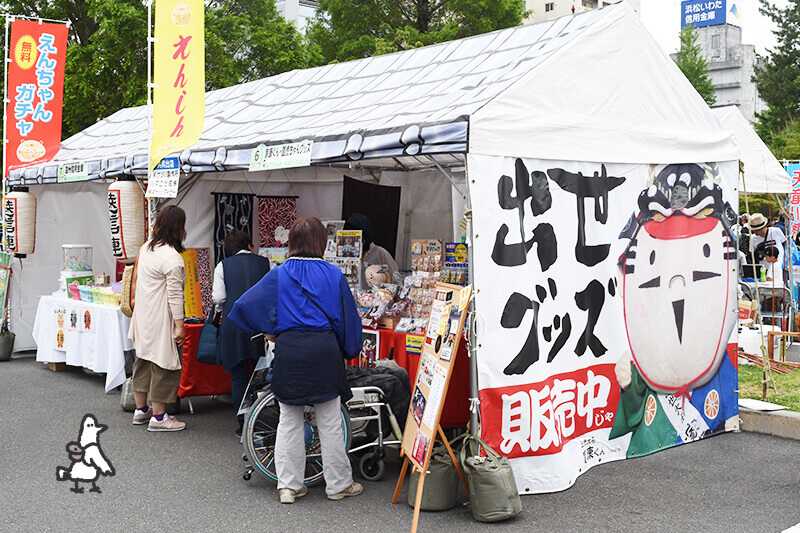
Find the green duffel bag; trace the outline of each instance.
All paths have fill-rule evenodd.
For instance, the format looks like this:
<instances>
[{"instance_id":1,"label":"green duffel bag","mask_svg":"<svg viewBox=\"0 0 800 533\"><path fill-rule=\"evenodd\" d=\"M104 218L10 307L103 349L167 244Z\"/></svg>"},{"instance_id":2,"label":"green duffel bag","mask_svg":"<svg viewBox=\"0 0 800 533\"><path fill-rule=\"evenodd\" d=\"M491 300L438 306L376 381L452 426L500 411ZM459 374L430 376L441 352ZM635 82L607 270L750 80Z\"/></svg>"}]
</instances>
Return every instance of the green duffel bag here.
<instances>
[{"instance_id":1,"label":"green duffel bag","mask_svg":"<svg viewBox=\"0 0 800 533\"><path fill-rule=\"evenodd\" d=\"M481 522L495 522L512 518L521 512L521 503L511 466L507 458L499 455L484 441L477 435L466 438L460 452L460 462L468 483L472 514L474 519ZM479 448L484 448L486 456L479 456Z\"/></svg>"},{"instance_id":2,"label":"green duffel bag","mask_svg":"<svg viewBox=\"0 0 800 533\"><path fill-rule=\"evenodd\" d=\"M445 447L443 446L434 449L424 481L420 509L426 511L442 511L452 509L456 504L459 479L455 466ZM420 474L416 471L411 474L408 495L408 504L414 508Z\"/></svg>"}]
</instances>

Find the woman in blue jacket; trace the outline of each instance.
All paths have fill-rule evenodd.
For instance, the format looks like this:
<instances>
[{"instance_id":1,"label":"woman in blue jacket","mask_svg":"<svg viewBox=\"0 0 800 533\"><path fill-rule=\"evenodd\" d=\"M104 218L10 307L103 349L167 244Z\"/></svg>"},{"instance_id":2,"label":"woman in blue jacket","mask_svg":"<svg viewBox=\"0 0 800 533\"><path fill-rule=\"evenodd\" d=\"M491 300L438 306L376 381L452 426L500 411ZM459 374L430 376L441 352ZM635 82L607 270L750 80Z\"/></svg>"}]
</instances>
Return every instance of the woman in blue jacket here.
<instances>
[{"instance_id":1,"label":"woman in blue jacket","mask_svg":"<svg viewBox=\"0 0 800 533\"><path fill-rule=\"evenodd\" d=\"M340 413L340 402L350 399L352 395L345 374L344 358L351 359L359 355L361 344L361 322L351 292L340 270L323 259L327 238L326 230L317 217L297 220L290 229L287 259L280 268L274 269L237 301L229 316L241 329L265 333L268 339L275 342L273 369L272 390L280 405L280 416L275 445L275 462L281 503L291 503L308 492L303 482L305 462L304 427L304 405L314 405L320 435L326 492L329 499L336 500L361 494L362 485L353 482L351 465L346 453Z\"/></svg>"}]
</instances>

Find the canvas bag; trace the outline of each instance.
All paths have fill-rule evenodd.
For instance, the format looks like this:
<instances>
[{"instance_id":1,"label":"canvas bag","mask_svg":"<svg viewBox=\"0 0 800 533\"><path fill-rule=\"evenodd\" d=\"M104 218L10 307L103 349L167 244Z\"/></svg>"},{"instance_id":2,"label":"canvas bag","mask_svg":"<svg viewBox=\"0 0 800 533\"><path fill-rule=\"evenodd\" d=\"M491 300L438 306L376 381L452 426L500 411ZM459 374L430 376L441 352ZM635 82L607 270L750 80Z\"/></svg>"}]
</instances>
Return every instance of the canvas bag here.
<instances>
[{"instance_id":1,"label":"canvas bag","mask_svg":"<svg viewBox=\"0 0 800 533\"><path fill-rule=\"evenodd\" d=\"M493 522L505 520L513 517L521 512L521 503L511 466L507 458L499 455L483 440L478 435L466 437L460 452L460 461L469 486L469 494L473 518L481 522ZM485 450L486 456L479 456L478 452L481 447Z\"/></svg>"},{"instance_id":2,"label":"canvas bag","mask_svg":"<svg viewBox=\"0 0 800 533\"><path fill-rule=\"evenodd\" d=\"M136 271L138 264L139 257L138 254L134 265L127 265L124 269L121 284L120 309L123 314L128 317L132 317L135 303Z\"/></svg>"},{"instance_id":3,"label":"canvas bag","mask_svg":"<svg viewBox=\"0 0 800 533\"><path fill-rule=\"evenodd\" d=\"M426 511L442 511L451 509L456 505L459 479L455 466L445 447L443 445L433 450L423 486L420 509ZM416 471L411 474L408 495L408 503L411 507L415 506L417 490L420 474Z\"/></svg>"}]
</instances>

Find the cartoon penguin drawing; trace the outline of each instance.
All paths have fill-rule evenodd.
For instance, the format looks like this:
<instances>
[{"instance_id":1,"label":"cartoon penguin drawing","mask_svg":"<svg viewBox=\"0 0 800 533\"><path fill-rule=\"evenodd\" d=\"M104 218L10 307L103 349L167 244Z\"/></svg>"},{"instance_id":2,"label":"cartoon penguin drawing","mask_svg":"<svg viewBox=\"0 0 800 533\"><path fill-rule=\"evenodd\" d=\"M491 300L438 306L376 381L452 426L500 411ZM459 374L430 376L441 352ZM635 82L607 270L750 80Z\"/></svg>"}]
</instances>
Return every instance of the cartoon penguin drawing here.
<instances>
[{"instance_id":1,"label":"cartoon penguin drawing","mask_svg":"<svg viewBox=\"0 0 800 533\"><path fill-rule=\"evenodd\" d=\"M66 447L71 463L69 467L57 467L56 476L58 481L73 481L75 486L69 489L77 493L84 493L84 487L79 486L79 483L91 483L90 492L102 492L96 483L100 475L107 476L115 476L115 470L103 453L98 442L99 434L107 429L106 425L100 425L94 415L88 414L83 417L79 434L79 442L69 442Z\"/></svg>"}]
</instances>

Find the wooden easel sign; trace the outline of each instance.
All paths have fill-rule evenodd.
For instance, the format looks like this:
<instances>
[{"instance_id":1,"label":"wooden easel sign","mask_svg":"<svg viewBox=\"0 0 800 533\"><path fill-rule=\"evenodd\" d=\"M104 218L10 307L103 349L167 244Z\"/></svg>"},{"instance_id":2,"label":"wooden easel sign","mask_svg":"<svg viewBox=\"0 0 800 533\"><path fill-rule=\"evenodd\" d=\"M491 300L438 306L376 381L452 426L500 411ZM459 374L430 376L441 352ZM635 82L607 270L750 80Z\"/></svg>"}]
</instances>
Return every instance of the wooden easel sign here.
<instances>
[{"instance_id":1,"label":"wooden easel sign","mask_svg":"<svg viewBox=\"0 0 800 533\"><path fill-rule=\"evenodd\" d=\"M420 472L411 531L415 533L417 529L424 481L431 458L435 440L438 436L443 441L466 489L466 481L454 454L440 426L441 414L457 352L471 294L471 286L464 287L442 283L437 283L421 356L405 426L401 448L404 461L392 502L396 504L410 461L413 469Z\"/></svg>"}]
</instances>

